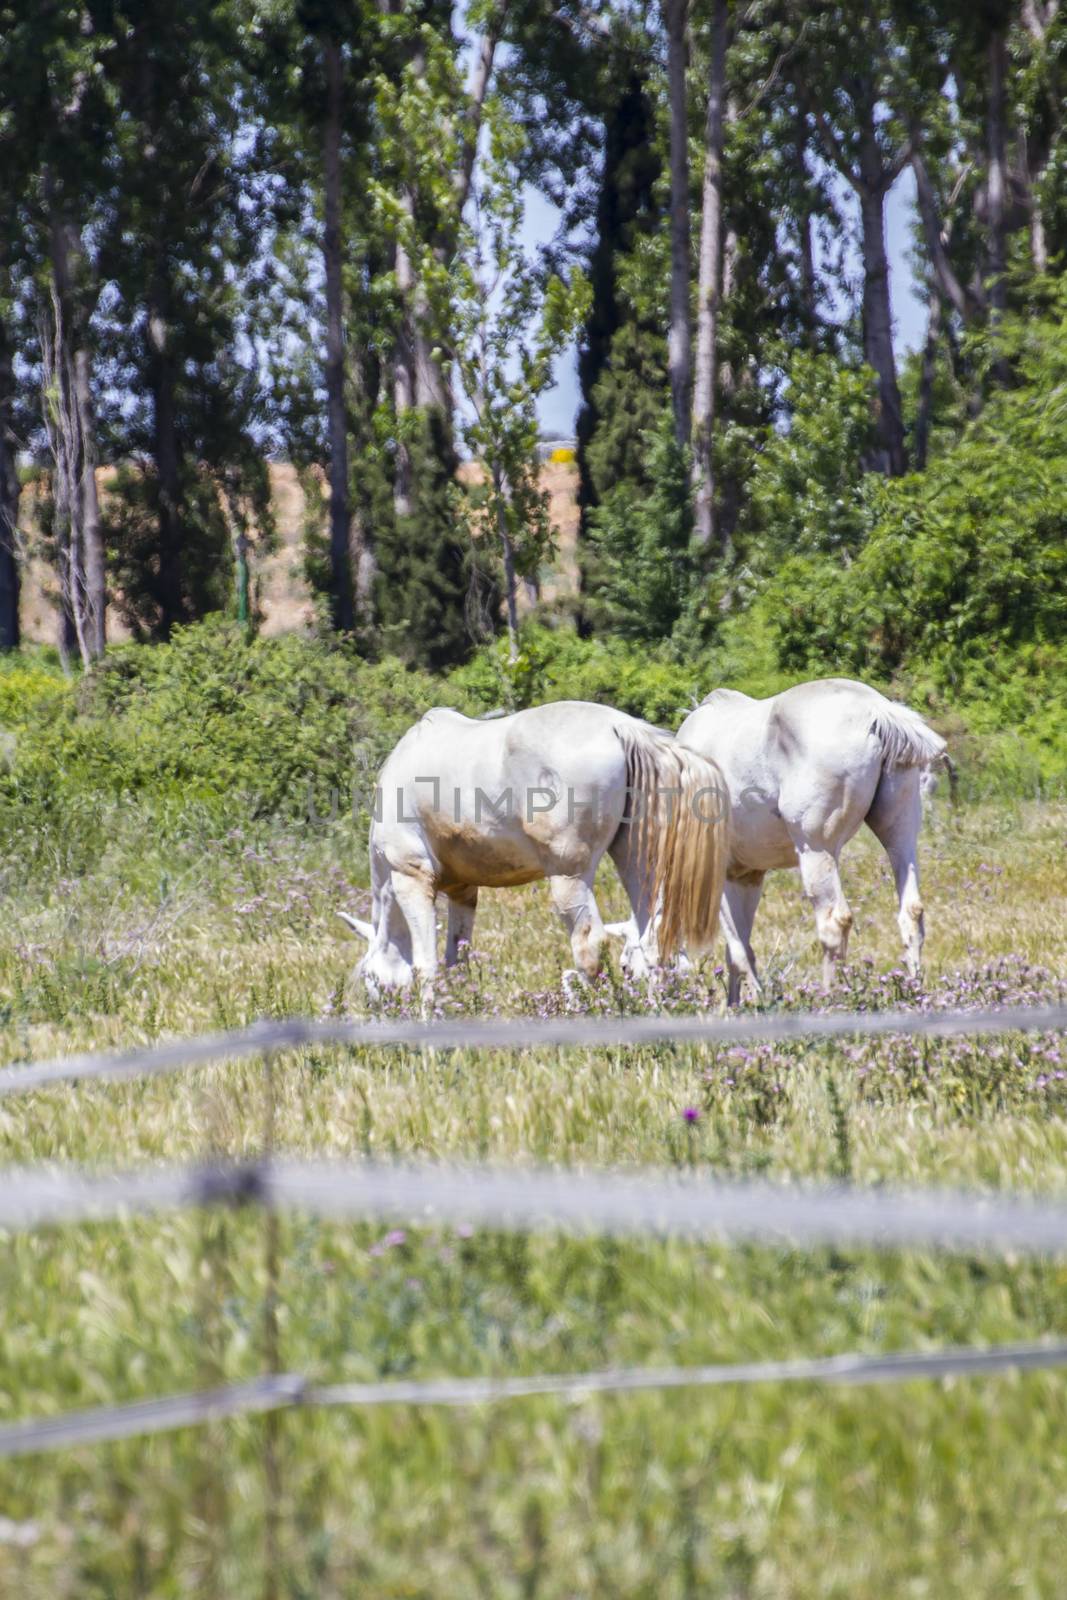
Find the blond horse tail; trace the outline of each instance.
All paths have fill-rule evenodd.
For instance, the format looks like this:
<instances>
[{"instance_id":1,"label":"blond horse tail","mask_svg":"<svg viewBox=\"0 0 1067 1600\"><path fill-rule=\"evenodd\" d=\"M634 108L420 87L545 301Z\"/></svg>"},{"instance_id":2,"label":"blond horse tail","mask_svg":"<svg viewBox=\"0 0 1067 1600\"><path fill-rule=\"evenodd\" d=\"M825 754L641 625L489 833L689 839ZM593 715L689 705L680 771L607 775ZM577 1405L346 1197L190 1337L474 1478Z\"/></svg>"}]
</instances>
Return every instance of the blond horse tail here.
<instances>
[{"instance_id":1,"label":"blond horse tail","mask_svg":"<svg viewBox=\"0 0 1067 1600\"><path fill-rule=\"evenodd\" d=\"M627 783L630 799L629 825L651 903L659 908L657 938L660 960L670 959L683 944L692 955L706 950L714 941L725 874L730 817L728 790L718 765L647 726L635 723L616 729L625 751Z\"/></svg>"}]
</instances>

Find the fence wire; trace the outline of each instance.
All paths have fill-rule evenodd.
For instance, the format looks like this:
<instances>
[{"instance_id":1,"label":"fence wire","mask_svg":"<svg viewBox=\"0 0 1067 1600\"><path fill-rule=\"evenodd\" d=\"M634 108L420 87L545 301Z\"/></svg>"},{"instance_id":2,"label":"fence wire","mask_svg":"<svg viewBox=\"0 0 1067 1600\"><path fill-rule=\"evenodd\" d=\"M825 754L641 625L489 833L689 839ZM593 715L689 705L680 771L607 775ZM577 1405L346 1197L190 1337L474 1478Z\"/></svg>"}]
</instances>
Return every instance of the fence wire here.
<instances>
[{"instance_id":1,"label":"fence wire","mask_svg":"<svg viewBox=\"0 0 1067 1600\"><path fill-rule=\"evenodd\" d=\"M760 1181L722 1181L696 1172L656 1169L580 1171L448 1164L278 1160L161 1168L102 1175L30 1167L0 1172L0 1230L23 1231L46 1225L112 1220L185 1206L244 1205L297 1210L335 1221L389 1221L424 1227L470 1225L504 1232L546 1228L576 1233L754 1242L789 1247L929 1248L1048 1255L1067 1251L1067 1200L1030 1199L1015 1195L782 1184Z\"/></svg>"},{"instance_id":2,"label":"fence wire","mask_svg":"<svg viewBox=\"0 0 1067 1600\"><path fill-rule=\"evenodd\" d=\"M544 1020L532 1018L334 1021L300 1019L260 1022L246 1028L125 1051L88 1053L44 1062L16 1064L0 1069L0 1098L71 1081L116 1081L164 1074L226 1058L233 1059L306 1046L339 1045L367 1049L409 1046L414 1048L519 1050L568 1047L617 1048L672 1042L711 1046L884 1035L919 1035L930 1037L1023 1031L1053 1032L1067 1030L1067 1002L1042 1006L948 1011L902 1011L831 1013L779 1013L717 1017L659 1014L635 1017L569 1016Z\"/></svg>"},{"instance_id":3,"label":"fence wire","mask_svg":"<svg viewBox=\"0 0 1067 1600\"><path fill-rule=\"evenodd\" d=\"M1067 1251L1067 1202L926 1190L906 1192L716 1181L696 1173L658 1170L578 1172L419 1163L295 1161L270 1156L265 1159L103 1174L35 1168L0 1171L0 1229L9 1231L154 1213L183 1206L255 1205L270 1213L290 1207L333 1220L402 1220L420 1226L475 1225L505 1231L545 1228L636 1237L715 1238L789 1247L941 1248L1044 1256ZM129 1051L90 1054L0 1069L0 1097L82 1080L118 1081L167 1073L221 1059L261 1055L269 1065L280 1050L312 1045L456 1049L615 1048L668 1041L709 1046L888 1034L936 1036L1067 1029L1067 1004L979 1011L607 1018L328 1022L295 1019ZM858 1354L758 1363L509 1377L315 1385L300 1375L272 1372L250 1382L0 1426L0 1456L22 1455L168 1431L241 1414L274 1413L293 1406L472 1405L525 1398L775 1382L876 1383L1067 1366L1067 1343L873 1355Z\"/></svg>"},{"instance_id":4,"label":"fence wire","mask_svg":"<svg viewBox=\"0 0 1067 1600\"><path fill-rule=\"evenodd\" d=\"M157 1434L246 1414L272 1413L296 1407L369 1407L407 1405L456 1408L551 1396L578 1401L595 1394L628 1393L754 1384L807 1382L832 1385L857 1385L976 1376L1013 1370L1051 1369L1067 1365L1067 1344L1032 1344L984 1348L962 1348L871 1356L852 1353L824 1358L686 1367L623 1369L504 1378L477 1377L317 1385L296 1374L266 1375L246 1383L0 1425L0 1457L21 1456Z\"/></svg>"}]
</instances>

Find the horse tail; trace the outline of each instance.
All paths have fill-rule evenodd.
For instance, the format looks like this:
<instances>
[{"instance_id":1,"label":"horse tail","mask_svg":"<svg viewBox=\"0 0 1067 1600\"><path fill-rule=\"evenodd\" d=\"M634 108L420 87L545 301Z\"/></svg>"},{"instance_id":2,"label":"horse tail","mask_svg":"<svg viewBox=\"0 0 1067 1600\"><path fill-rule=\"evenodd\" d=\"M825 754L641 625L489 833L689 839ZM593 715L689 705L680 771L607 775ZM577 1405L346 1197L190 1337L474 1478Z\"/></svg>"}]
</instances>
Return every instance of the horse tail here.
<instances>
[{"instance_id":1,"label":"horse tail","mask_svg":"<svg viewBox=\"0 0 1067 1600\"><path fill-rule=\"evenodd\" d=\"M885 702L872 718L869 730L881 746L885 770L914 767L926 770L943 765L948 767L951 782L954 769L948 758L946 741L926 724L918 713L901 704Z\"/></svg>"},{"instance_id":2,"label":"horse tail","mask_svg":"<svg viewBox=\"0 0 1067 1600\"><path fill-rule=\"evenodd\" d=\"M670 959L683 944L693 955L707 949L714 941L725 875L731 807L726 784L718 765L645 725L634 722L616 729L625 752L630 817L621 825L635 829L634 845L643 871L650 900L659 910L657 940L661 959Z\"/></svg>"}]
</instances>

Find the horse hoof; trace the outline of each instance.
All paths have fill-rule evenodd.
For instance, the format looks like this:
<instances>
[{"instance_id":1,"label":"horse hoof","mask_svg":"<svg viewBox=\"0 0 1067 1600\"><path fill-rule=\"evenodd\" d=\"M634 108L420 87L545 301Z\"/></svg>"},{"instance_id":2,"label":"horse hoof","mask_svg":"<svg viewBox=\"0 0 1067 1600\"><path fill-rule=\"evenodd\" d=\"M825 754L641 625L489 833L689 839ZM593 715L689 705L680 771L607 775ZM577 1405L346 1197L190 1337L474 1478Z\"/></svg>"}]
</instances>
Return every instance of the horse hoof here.
<instances>
[{"instance_id":1,"label":"horse hoof","mask_svg":"<svg viewBox=\"0 0 1067 1600\"><path fill-rule=\"evenodd\" d=\"M583 1000L590 986L589 979L578 969L563 969L561 982L564 995L570 1001Z\"/></svg>"}]
</instances>

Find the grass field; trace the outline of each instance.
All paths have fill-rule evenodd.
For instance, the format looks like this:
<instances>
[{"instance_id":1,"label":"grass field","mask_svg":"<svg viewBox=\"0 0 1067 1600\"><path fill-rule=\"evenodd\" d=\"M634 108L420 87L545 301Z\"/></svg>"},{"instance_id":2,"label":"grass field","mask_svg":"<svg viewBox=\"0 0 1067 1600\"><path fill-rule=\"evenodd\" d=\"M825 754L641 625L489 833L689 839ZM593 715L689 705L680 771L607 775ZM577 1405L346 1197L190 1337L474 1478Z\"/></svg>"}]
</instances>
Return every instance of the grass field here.
<instances>
[{"instance_id":1,"label":"grass field","mask_svg":"<svg viewBox=\"0 0 1067 1600\"><path fill-rule=\"evenodd\" d=\"M1067 1487L1067 1377L1056 1372L848 1391L806 1385L562 1401L537 1398L472 1412L293 1413L0 1465L0 1594L32 1597L257 1596L265 1593L265 1440L272 1429L280 1475L277 1592L285 1596L713 1596L719 1598L1061 1595ZM1067 1062L1061 1039L1010 1039L716 1052L685 1048L535 1054L297 1051L276 1067L279 1143L312 1154L451 1155L572 1164L688 1163L726 1174L965 1184L1067 1194ZM1067 1335L1067 1263L586 1240L328 1226L296 1217L281 1219L281 1365L329 1380L762 1359ZM346 982L358 952L331 912L357 903L361 850L353 831L250 829L219 841L158 844L133 812L117 816L96 869L74 880L45 859L26 884L7 872L0 944L0 1050L7 1062L241 1023L263 1014L331 1014L363 1004ZM265 1221L252 1215L210 1215L43 1231L3 1243L0 1307L0 1421L254 1375L264 1367ZM856 915L851 976L833 1004L946 1004L1056 997L1067 993L1067 807L936 807L923 842L929 944L925 999L900 974L888 873L871 839L855 841L845 881ZM266 1105L261 1067L244 1062L132 1086L66 1087L0 1105L2 1161L120 1164L258 1149ZM486 895L471 970L441 989L447 1010L542 1013L562 1008L557 976L570 955L541 887ZM756 930L771 1004L816 1004L817 950L794 874L773 878ZM710 970L669 997L678 1007L718 1007L721 979ZM587 1001L591 1009L636 1008L639 1000L611 975ZM603 904L622 910L617 885L605 878Z\"/></svg>"}]
</instances>

